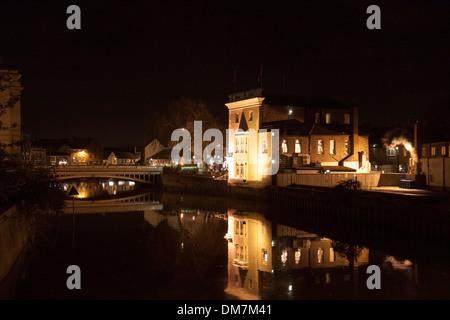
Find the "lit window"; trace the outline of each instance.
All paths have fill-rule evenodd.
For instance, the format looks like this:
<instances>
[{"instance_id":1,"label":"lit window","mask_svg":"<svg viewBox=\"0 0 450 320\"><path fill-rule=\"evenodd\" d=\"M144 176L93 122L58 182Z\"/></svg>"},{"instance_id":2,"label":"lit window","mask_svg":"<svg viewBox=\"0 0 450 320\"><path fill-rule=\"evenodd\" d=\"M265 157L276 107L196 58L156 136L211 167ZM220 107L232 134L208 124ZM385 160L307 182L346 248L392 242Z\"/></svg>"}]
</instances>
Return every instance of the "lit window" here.
<instances>
[{"instance_id":1,"label":"lit window","mask_svg":"<svg viewBox=\"0 0 450 320\"><path fill-rule=\"evenodd\" d=\"M297 250L294 255L295 261L296 265L297 264L301 261L301 257L302 253L300 248L298 249Z\"/></svg>"},{"instance_id":2,"label":"lit window","mask_svg":"<svg viewBox=\"0 0 450 320\"><path fill-rule=\"evenodd\" d=\"M288 114L291 115L293 114L293 112L292 108L289 108L288 110Z\"/></svg>"},{"instance_id":3,"label":"lit window","mask_svg":"<svg viewBox=\"0 0 450 320\"><path fill-rule=\"evenodd\" d=\"M288 151L287 146L287 142L288 141L284 140L282 142L282 153L287 153Z\"/></svg>"},{"instance_id":4,"label":"lit window","mask_svg":"<svg viewBox=\"0 0 450 320\"><path fill-rule=\"evenodd\" d=\"M330 255L330 259L329 257L330 262L334 262L335 260L335 254L333 246L332 248L331 246L329 251Z\"/></svg>"},{"instance_id":5,"label":"lit window","mask_svg":"<svg viewBox=\"0 0 450 320\"><path fill-rule=\"evenodd\" d=\"M345 154L348 154L346 155L350 154L350 142L351 141L347 140L345 142Z\"/></svg>"},{"instance_id":6,"label":"lit window","mask_svg":"<svg viewBox=\"0 0 450 320\"><path fill-rule=\"evenodd\" d=\"M253 111L250 111L249 114L249 121L253 121Z\"/></svg>"},{"instance_id":7,"label":"lit window","mask_svg":"<svg viewBox=\"0 0 450 320\"><path fill-rule=\"evenodd\" d=\"M323 144L323 140L318 140L318 154L322 154L324 153Z\"/></svg>"},{"instance_id":8,"label":"lit window","mask_svg":"<svg viewBox=\"0 0 450 320\"><path fill-rule=\"evenodd\" d=\"M322 248L318 248L317 253L317 261L318 263L322 263L324 259L324 250Z\"/></svg>"},{"instance_id":9,"label":"lit window","mask_svg":"<svg viewBox=\"0 0 450 320\"><path fill-rule=\"evenodd\" d=\"M268 254L267 250L263 249L262 250L262 262L267 262L268 260Z\"/></svg>"},{"instance_id":10,"label":"lit window","mask_svg":"<svg viewBox=\"0 0 450 320\"><path fill-rule=\"evenodd\" d=\"M262 143L262 153L267 153L267 148L268 150L267 145L267 141L265 138Z\"/></svg>"},{"instance_id":11,"label":"lit window","mask_svg":"<svg viewBox=\"0 0 450 320\"><path fill-rule=\"evenodd\" d=\"M283 264L283 265L286 263L287 259L287 251L286 249L282 250L281 259L281 260Z\"/></svg>"},{"instance_id":12,"label":"lit window","mask_svg":"<svg viewBox=\"0 0 450 320\"><path fill-rule=\"evenodd\" d=\"M436 148L435 147L431 147L431 156L435 156L436 154Z\"/></svg>"},{"instance_id":13,"label":"lit window","mask_svg":"<svg viewBox=\"0 0 450 320\"><path fill-rule=\"evenodd\" d=\"M336 154L335 144L335 140L330 140L330 154Z\"/></svg>"},{"instance_id":14,"label":"lit window","mask_svg":"<svg viewBox=\"0 0 450 320\"><path fill-rule=\"evenodd\" d=\"M331 113L326 113L326 115L325 119L327 124L330 124L331 122Z\"/></svg>"},{"instance_id":15,"label":"lit window","mask_svg":"<svg viewBox=\"0 0 450 320\"><path fill-rule=\"evenodd\" d=\"M442 146L441 149L441 155L445 155L446 153L446 146Z\"/></svg>"},{"instance_id":16,"label":"lit window","mask_svg":"<svg viewBox=\"0 0 450 320\"><path fill-rule=\"evenodd\" d=\"M295 141L295 153L301 153L301 145L298 139Z\"/></svg>"},{"instance_id":17,"label":"lit window","mask_svg":"<svg viewBox=\"0 0 450 320\"><path fill-rule=\"evenodd\" d=\"M350 124L350 114L344 114L344 124Z\"/></svg>"},{"instance_id":18,"label":"lit window","mask_svg":"<svg viewBox=\"0 0 450 320\"><path fill-rule=\"evenodd\" d=\"M395 149L393 148L390 148L386 149L386 156L390 157L394 157L395 155Z\"/></svg>"}]
</instances>

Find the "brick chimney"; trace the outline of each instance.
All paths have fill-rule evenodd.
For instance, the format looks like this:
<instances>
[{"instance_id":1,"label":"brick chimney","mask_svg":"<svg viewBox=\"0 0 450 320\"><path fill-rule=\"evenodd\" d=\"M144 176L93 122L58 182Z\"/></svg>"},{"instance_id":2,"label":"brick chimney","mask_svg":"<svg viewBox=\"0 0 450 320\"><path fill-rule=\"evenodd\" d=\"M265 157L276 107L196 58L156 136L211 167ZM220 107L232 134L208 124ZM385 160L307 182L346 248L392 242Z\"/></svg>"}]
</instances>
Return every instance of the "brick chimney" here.
<instances>
[{"instance_id":1,"label":"brick chimney","mask_svg":"<svg viewBox=\"0 0 450 320\"><path fill-rule=\"evenodd\" d=\"M352 107L353 111L352 122L353 128L352 132L353 144L352 149L353 147L353 154L357 154L357 148L359 141L359 130L358 111L358 107L354 106Z\"/></svg>"}]
</instances>

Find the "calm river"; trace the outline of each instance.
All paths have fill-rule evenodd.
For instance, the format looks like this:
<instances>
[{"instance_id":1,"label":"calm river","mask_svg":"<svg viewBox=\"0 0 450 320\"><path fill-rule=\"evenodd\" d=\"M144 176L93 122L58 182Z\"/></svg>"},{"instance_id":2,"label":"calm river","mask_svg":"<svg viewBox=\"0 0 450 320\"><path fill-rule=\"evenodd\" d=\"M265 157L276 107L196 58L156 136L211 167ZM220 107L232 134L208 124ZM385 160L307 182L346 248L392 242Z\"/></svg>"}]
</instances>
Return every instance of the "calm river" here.
<instances>
[{"instance_id":1,"label":"calm river","mask_svg":"<svg viewBox=\"0 0 450 320\"><path fill-rule=\"evenodd\" d=\"M29 252L21 268L20 279L15 290L14 299L264 299L450 299L450 275L446 263L424 253L421 257L386 249L390 245L381 243L379 247L366 247L364 237L352 244L331 237L325 232L317 235L311 227L292 228L288 223L275 223L265 218L265 204L191 195L165 194L126 181L108 180L85 180L65 184L66 191L75 186L79 194L75 200L68 202L65 215L51 222L44 237L40 238ZM69 265L78 265L81 271L81 290L69 290L65 284L69 275L65 272ZM366 283L369 275L365 272L370 264L381 267L381 289L368 290Z\"/></svg>"}]
</instances>

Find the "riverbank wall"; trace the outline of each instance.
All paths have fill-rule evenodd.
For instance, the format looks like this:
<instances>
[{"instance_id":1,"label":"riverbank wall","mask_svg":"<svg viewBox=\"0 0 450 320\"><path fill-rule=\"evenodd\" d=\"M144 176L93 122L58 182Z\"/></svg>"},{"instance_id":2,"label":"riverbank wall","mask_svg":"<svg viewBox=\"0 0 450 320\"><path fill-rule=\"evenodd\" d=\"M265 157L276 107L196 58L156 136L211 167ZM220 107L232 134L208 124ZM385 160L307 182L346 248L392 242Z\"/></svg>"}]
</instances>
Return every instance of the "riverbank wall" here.
<instances>
[{"instance_id":1,"label":"riverbank wall","mask_svg":"<svg viewBox=\"0 0 450 320\"><path fill-rule=\"evenodd\" d=\"M280 187L284 187L292 185L299 185L315 187L324 187L331 188L337 185L340 181L344 181L350 179L356 180L360 182L363 189L369 189L384 186L394 186L399 187L402 180L414 181L415 187L418 188L426 188L425 176L420 174L394 173L382 173L378 172L364 173L335 173L333 172L328 174L304 173L299 174L295 172L289 173L278 173L276 176L276 185Z\"/></svg>"},{"instance_id":2,"label":"riverbank wall","mask_svg":"<svg viewBox=\"0 0 450 320\"><path fill-rule=\"evenodd\" d=\"M225 180L215 180L207 176L196 175L192 174L178 174L161 174L163 192L174 193L182 192L199 195L204 195L222 197L226 197L232 199L263 201L266 199L266 189L254 187L236 186L229 185Z\"/></svg>"},{"instance_id":3,"label":"riverbank wall","mask_svg":"<svg viewBox=\"0 0 450 320\"><path fill-rule=\"evenodd\" d=\"M425 248L431 246L436 249L439 254L449 255L450 241L450 201L443 195L423 195L419 196L367 191L339 191L332 188L308 186L270 186L263 188L257 188L228 185L226 181L220 181L196 176L175 175L171 176L163 175L162 179L165 192L191 193L201 195L228 197L232 203L238 199L242 201L256 201L261 203L268 218L273 221L302 229L309 226L314 226L315 231L326 230L334 230L340 234L351 234L355 239L363 235L378 242L387 243L392 242L410 248Z\"/></svg>"},{"instance_id":4,"label":"riverbank wall","mask_svg":"<svg viewBox=\"0 0 450 320\"><path fill-rule=\"evenodd\" d=\"M304 228L316 233L327 232L331 237L345 235L346 240L357 239L370 239L372 244L390 244L387 248L392 251L393 247L417 251L432 249L436 257L450 259L450 203L448 199L442 196L416 196L365 191L339 191L327 189L294 188L288 187L284 188L275 187L267 189L267 217L274 222L288 224L293 227Z\"/></svg>"},{"instance_id":5,"label":"riverbank wall","mask_svg":"<svg viewBox=\"0 0 450 320\"><path fill-rule=\"evenodd\" d=\"M13 205L0 213L0 299L10 299L14 293L10 289L16 287L15 282L19 279L19 275L11 273L16 272L21 268L14 268L15 265L20 263L21 258L28 247L32 236L32 221L27 217L18 212L17 206Z\"/></svg>"}]
</instances>

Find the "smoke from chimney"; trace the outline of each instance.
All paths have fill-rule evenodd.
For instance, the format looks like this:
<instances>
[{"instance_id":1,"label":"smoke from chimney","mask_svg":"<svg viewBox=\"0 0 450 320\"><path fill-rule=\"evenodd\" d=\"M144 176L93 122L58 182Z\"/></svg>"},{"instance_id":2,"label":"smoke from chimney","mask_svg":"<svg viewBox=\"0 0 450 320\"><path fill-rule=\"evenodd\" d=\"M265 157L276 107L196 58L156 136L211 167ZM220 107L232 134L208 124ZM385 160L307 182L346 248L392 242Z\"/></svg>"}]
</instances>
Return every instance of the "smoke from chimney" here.
<instances>
[{"instance_id":1,"label":"smoke from chimney","mask_svg":"<svg viewBox=\"0 0 450 320\"><path fill-rule=\"evenodd\" d=\"M383 138L382 141L386 149L391 149L396 147L400 145L403 145L406 150L409 151L414 162L417 163L418 161L418 156L416 150L413 146L411 142L409 142L406 138L399 136L401 137L396 137L391 140L390 142L388 138Z\"/></svg>"}]
</instances>

